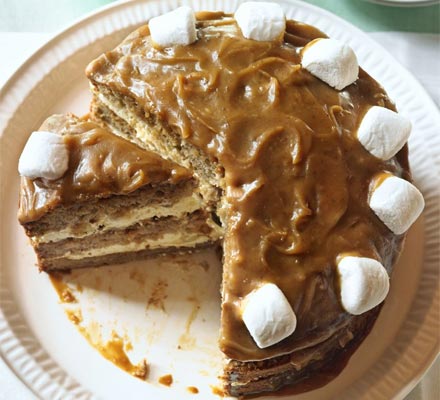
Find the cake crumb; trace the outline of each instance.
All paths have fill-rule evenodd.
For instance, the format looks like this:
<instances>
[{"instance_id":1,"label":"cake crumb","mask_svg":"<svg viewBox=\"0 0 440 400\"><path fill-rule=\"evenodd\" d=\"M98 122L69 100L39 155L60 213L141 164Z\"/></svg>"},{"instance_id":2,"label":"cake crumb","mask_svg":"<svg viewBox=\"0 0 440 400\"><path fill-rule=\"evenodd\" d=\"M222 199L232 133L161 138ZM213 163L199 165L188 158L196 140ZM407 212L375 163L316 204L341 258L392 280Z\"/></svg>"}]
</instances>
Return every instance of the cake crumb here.
<instances>
[{"instance_id":1,"label":"cake crumb","mask_svg":"<svg viewBox=\"0 0 440 400\"><path fill-rule=\"evenodd\" d=\"M173 382L173 377L170 373L159 378L158 382L163 385L167 386L171 386Z\"/></svg>"},{"instance_id":2,"label":"cake crumb","mask_svg":"<svg viewBox=\"0 0 440 400\"><path fill-rule=\"evenodd\" d=\"M188 388L187 386L187 391L193 394L198 394L199 392L198 388L193 386L189 386Z\"/></svg>"}]
</instances>

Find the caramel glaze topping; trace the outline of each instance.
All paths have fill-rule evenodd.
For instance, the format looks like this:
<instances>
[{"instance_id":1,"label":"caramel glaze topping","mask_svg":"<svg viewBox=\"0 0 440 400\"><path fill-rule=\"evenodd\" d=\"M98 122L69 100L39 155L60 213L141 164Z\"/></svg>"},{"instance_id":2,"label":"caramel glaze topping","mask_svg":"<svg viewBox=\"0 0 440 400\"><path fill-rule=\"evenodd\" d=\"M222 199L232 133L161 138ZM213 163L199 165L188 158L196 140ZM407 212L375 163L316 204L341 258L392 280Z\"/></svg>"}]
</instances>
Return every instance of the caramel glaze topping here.
<instances>
[{"instance_id":1,"label":"caramel glaze topping","mask_svg":"<svg viewBox=\"0 0 440 400\"><path fill-rule=\"evenodd\" d=\"M356 139L356 131L361 119L371 105L379 105L394 109L383 89L362 69L357 81L342 91L336 91L300 67L300 52L306 43L325 34L310 26L289 20L283 41L261 42L245 39L232 18L220 13L198 13L198 40L191 45L160 49L153 47L147 26L140 28L114 50L105 54L89 66L88 75L93 81L136 99L139 104L154 112L163 123L224 166L225 176L223 185L226 207L222 321L220 347L228 357L243 361L264 359L310 347L325 340L336 331L347 327L352 318L365 318L348 315L341 307L335 265L338 254L351 252L381 260L390 273L402 238L394 235L378 220L367 204L370 179L383 170L409 179L406 147L390 161L384 162L370 155ZM279 343L265 349L258 349L241 320L240 300L263 282L273 282L285 293L297 316L297 328L293 334Z\"/></svg>"},{"instance_id":2,"label":"caramel glaze topping","mask_svg":"<svg viewBox=\"0 0 440 400\"><path fill-rule=\"evenodd\" d=\"M68 170L62 178L55 180L21 178L20 199L18 218L21 223L25 223L37 220L60 204L71 204L78 201L84 201L93 197L105 198L113 194L127 194L147 184L169 181L174 184L183 179L189 179L191 175L188 171L149 152L144 151L133 144L110 133L96 124L73 116L56 115L47 119L39 129L49 131L62 135L69 151L69 165Z\"/></svg>"}]
</instances>

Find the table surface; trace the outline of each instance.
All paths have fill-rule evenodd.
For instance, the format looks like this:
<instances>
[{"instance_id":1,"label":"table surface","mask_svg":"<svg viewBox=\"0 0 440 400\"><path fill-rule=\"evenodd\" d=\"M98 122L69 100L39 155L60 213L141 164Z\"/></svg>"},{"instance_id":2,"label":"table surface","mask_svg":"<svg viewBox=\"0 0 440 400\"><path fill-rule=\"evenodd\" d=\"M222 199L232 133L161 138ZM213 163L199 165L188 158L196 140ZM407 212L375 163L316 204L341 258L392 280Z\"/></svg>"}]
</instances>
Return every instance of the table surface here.
<instances>
[{"instance_id":1,"label":"table surface","mask_svg":"<svg viewBox=\"0 0 440 400\"><path fill-rule=\"evenodd\" d=\"M440 5L411 8L405 7L387 7L361 0L309 0L308 2L326 9L338 15L367 32L384 47L417 78L431 96L436 104L440 105L440 23ZM111 3L111 0L21 0L17 1L0 0L0 47L3 53L3 58L0 62L0 88L26 58L59 30L85 14L101 6ZM440 360L437 360L416 388L407 396L406 400L440 400ZM7 367L0 357L0 400L18 399L29 400L35 398Z\"/></svg>"}]
</instances>

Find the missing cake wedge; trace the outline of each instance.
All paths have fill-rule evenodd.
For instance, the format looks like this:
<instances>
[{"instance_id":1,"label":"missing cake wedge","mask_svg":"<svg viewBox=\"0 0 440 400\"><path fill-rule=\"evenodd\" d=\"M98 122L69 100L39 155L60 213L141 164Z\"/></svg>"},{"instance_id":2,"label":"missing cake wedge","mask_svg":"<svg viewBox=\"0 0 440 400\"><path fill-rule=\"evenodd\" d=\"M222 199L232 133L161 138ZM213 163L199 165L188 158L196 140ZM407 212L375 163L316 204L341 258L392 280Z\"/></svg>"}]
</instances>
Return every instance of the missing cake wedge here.
<instances>
[{"instance_id":1,"label":"missing cake wedge","mask_svg":"<svg viewBox=\"0 0 440 400\"><path fill-rule=\"evenodd\" d=\"M18 218L30 239L38 258L39 269L46 271L120 263L154 255L180 251L190 251L215 243L219 238L219 232L208 213L201 209L200 197L194 190L197 185L191 172L114 135L95 123L70 115L52 115L31 136L21 156L19 166L21 177Z\"/></svg>"}]
</instances>

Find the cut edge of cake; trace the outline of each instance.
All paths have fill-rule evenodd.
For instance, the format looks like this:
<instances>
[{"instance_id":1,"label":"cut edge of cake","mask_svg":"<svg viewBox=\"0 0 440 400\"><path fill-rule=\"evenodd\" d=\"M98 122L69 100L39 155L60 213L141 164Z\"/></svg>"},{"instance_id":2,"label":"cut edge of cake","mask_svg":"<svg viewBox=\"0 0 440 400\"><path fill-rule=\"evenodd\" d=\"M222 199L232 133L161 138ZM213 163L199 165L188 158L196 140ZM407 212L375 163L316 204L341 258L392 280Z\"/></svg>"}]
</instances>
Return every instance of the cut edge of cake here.
<instances>
[{"instance_id":1,"label":"cut edge of cake","mask_svg":"<svg viewBox=\"0 0 440 400\"><path fill-rule=\"evenodd\" d=\"M205 203L210 210L217 212L216 205L222 196L224 172L218 161L205 155L196 147L187 142L182 140L179 134L174 132L170 127L164 125L155 117L154 113L148 113L131 98L121 94L116 94L108 86L91 81L91 91L93 96L91 104L90 116L93 120L106 126L115 134L124 138L147 150L155 152L165 159L170 160L185 168L193 171L198 180L198 190L201 194Z\"/></svg>"}]
</instances>

